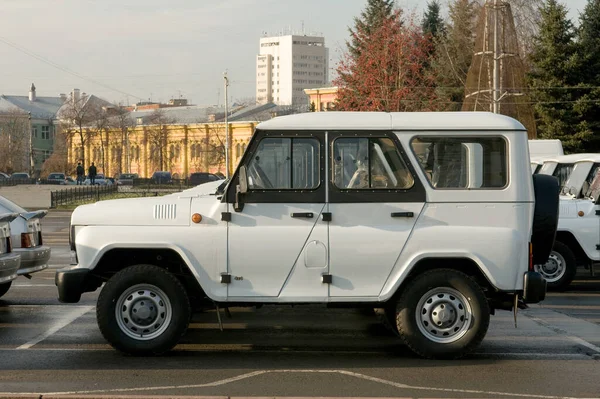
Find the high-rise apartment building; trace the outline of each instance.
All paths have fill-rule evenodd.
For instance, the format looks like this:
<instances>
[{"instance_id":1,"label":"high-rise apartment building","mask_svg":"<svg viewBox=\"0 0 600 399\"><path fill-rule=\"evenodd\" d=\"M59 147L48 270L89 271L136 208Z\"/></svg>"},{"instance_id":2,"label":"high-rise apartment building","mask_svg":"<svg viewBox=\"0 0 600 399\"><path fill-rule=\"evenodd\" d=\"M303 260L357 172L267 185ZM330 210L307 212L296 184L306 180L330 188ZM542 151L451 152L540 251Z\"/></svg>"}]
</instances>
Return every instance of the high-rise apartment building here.
<instances>
[{"instance_id":1,"label":"high-rise apartment building","mask_svg":"<svg viewBox=\"0 0 600 399\"><path fill-rule=\"evenodd\" d=\"M285 36L265 37L260 39L260 52L257 58L256 98L258 103L274 102L279 105L307 105L308 101L304 89L324 86L328 81L328 64L329 52L325 45L325 41L323 37L301 35L283 35Z\"/></svg>"}]
</instances>

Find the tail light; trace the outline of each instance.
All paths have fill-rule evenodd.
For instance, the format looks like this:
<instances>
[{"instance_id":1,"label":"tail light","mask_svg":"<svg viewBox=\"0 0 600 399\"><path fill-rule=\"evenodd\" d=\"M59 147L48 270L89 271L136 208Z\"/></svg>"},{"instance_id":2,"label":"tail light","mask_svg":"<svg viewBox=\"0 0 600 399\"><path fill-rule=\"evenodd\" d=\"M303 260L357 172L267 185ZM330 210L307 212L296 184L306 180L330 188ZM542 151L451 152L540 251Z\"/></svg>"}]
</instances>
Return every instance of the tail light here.
<instances>
[{"instance_id":1,"label":"tail light","mask_svg":"<svg viewBox=\"0 0 600 399\"><path fill-rule=\"evenodd\" d=\"M12 241L11 237L7 237L7 251L8 253L12 252Z\"/></svg>"},{"instance_id":2,"label":"tail light","mask_svg":"<svg viewBox=\"0 0 600 399\"><path fill-rule=\"evenodd\" d=\"M533 246L531 242L529 244L529 261L528 270L530 271L534 271L533 258Z\"/></svg>"},{"instance_id":3,"label":"tail light","mask_svg":"<svg viewBox=\"0 0 600 399\"><path fill-rule=\"evenodd\" d=\"M24 248L32 248L36 246L37 246L36 239L37 233L22 233L21 236L21 247Z\"/></svg>"}]
</instances>

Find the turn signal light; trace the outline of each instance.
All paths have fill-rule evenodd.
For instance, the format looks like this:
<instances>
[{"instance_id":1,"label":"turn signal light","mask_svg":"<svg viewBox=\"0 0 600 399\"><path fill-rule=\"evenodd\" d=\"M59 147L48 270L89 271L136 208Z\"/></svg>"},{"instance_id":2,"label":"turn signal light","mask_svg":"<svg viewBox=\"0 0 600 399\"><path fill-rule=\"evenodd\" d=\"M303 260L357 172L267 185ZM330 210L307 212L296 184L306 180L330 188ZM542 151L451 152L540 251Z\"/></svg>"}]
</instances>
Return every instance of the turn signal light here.
<instances>
[{"instance_id":1,"label":"turn signal light","mask_svg":"<svg viewBox=\"0 0 600 399\"><path fill-rule=\"evenodd\" d=\"M531 242L529 244L529 268L528 266L529 271L534 271L533 258L533 246Z\"/></svg>"},{"instance_id":2,"label":"turn signal light","mask_svg":"<svg viewBox=\"0 0 600 399\"><path fill-rule=\"evenodd\" d=\"M202 220L202 216L198 213L194 213L192 216L192 221L195 223L200 223Z\"/></svg>"}]
</instances>

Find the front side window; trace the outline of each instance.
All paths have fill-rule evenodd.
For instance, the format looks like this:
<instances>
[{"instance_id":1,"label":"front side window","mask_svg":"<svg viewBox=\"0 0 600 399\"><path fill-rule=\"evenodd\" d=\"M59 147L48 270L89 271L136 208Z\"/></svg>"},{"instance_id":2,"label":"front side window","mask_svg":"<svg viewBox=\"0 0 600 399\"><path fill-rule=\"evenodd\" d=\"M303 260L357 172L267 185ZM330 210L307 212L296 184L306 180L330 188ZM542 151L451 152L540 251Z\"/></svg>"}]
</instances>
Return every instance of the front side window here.
<instances>
[{"instance_id":1,"label":"front side window","mask_svg":"<svg viewBox=\"0 0 600 399\"><path fill-rule=\"evenodd\" d=\"M562 191L574 168L574 164L558 164L555 169L552 175L558 179L561 190Z\"/></svg>"},{"instance_id":2,"label":"front side window","mask_svg":"<svg viewBox=\"0 0 600 399\"><path fill-rule=\"evenodd\" d=\"M438 189L479 189L502 188L508 185L508 170L507 145L505 140L499 137L466 137L462 138L446 137L419 137L412 140L411 144L413 151L419 162L422 169L433 188Z\"/></svg>"},{"instance_id":3,"label":"front side window","mask_svg":"<svg viewBox=\"0 0 600 399\"><path fill-rule=\"evenodd\" d=\"M358 190L363 189L408 189L413 186L414 180L396 147L393 141L388 138L354 138L339 138L334 141L333 148L333 183L337 188Z\"/></svg>"},{"instance_id":4,"label":"front side window","mask_svg":"<svg viewBox=\"0 0 600 399\"><path fill-rule=\"evenodd\" d=\"M258 147L247 164L248 188L252 190L309 190L316 189L319 185L319 140L312 138L265 138L259 143Z\"/></svg>"}]
</instances>

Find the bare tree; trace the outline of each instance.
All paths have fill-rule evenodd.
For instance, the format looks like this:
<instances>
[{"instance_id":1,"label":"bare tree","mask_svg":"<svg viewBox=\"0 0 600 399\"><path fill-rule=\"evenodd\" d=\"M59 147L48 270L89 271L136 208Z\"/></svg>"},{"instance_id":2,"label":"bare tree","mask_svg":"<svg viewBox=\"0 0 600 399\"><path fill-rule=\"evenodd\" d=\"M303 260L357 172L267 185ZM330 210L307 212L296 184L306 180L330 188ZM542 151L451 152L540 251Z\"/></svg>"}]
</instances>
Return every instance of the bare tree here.
<instances>
[{"instance_id":1,"label":"bare tree","mask_svg":"<svg viewBox=\"0 0 600 399\"><path fill-rule=\"evenodd\" d=\"M62 132L56 132L54 140L54 143L52 155L43 163L41 172L42 176L46 176L50 173L55 172L61 172L70 175L75 174L76 170L76 163L69 162L68 157L68 149L71 145L72 135L70 136Z\"/></svg>"},{"instance_id":2,"label":"bare tree","mask_svg":"<svg viewBox=\"0 0 600 399\"><path fill-rule=\"evenodd\" d=\"M99 139L100 145L100 160L99 165L102 171L106 174L107 172L106 167L108 154L107 147L109 140L109 135L110 123L108 111L99 105L95 105L91 104L88 113L89 124L88 128L90 132L89 139L95 136ZM90 159L91 162L98 161L97 159ZM92 158L96 158L98 155L92 155Z\"/></svg>"},{"instance_id":3,"label":"bare tree","mask_svg":"<svg viewBox=\"0 0 600 399\"><path fill-rule=\"evenodd\" d=\"M129 173L131 165L131 160L129 140L129 133L134 124L129 111L119 105L115 105L113 116L111 117L110 124L111 128L115 130L115 133L119 135L120 145L121 151L118 152L118 161L119 169L114 173L118 174L123 173L121 169L121 165L125 164L125 170L124 172ZM125 154L125 162L123 162L123 151Z\"/></svg>"},{"instance_id":4,"label":"bare tree","mask_svg":"<svg viewBox=\"0 0 600 399\"><path fill-rule=\"evenodd\" d=\"M148 143L150 146L149 160L153 168L157 168L162 171L166 169L169 163L168 142L168 126L175 122L173 118L169 118L163 110L159 108L151 113L148 118L149 125L147 132Z\"/></svg>"},{"instance_id":5,"label":"bare tree","mask_svg":"<svg viewBox=\"0 0 600 399\"><path fill-rule=\"evenodd\" d=\"M15 109L0 113L0 170L10 173L17 171L26 171L30 172L30 131L29 114L16 108Z\"/></svg>"},{"instance_id":6,"label":"bare tree","mask_svg":"<svg viewBox=\"0 0 600 399\"><path fill-rule=\"evenodd\" d=\"M77 98L72 96L62 107L59 117L61 121L63 129L67 135L73 135L78 137L80 151L79 158L84 166L85 164L85 146L91 134L91 132L86 128L93 120L95 109L87 104L88 97L84 96Z\"/></svg>"}]
</instances>

